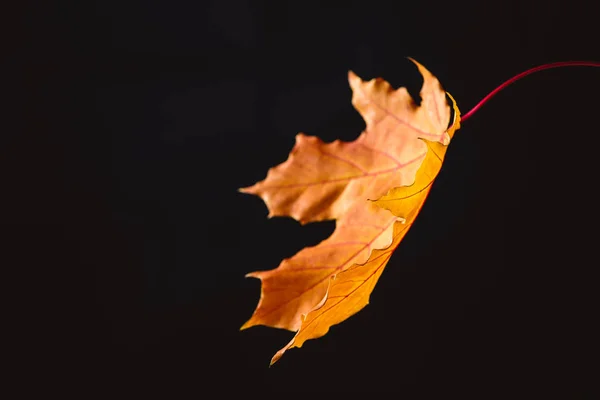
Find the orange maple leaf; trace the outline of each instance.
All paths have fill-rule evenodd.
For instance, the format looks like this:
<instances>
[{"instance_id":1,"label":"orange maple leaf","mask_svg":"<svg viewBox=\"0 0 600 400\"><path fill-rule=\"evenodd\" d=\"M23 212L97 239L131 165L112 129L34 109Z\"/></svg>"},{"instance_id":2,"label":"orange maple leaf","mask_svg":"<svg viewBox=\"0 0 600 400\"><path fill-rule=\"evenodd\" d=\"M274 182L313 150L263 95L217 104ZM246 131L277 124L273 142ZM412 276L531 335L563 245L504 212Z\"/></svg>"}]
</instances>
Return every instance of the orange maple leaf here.
<instances>
[{"instance_id":1,"label":"orange maple leaf","mask_svg":"<svg viewBox=\"0 0 600 400\"><path fill-rule=\"evenodd\" d=\"M336 219L336 229L330 237L315 246L305 248L272 270L254 272L247 275L261 279L261 297L253 315L241 328L262 325L298 331L293 340L273 357L272 364L289 348L301 346L304 341L324 335L331 326L344 320L364 307L375 284L390 256L414 221L440 168L446 148L459 123L459 112L454 104L454 121L448 129L451 114L445 92L436 78L420 64L412 59L424 79L421 91L421 105L417 106L405 88L393 90L389 84L380 78L365 82L350 71L349 82L353 92L352 103L366 121L366 130L353 142L323 143L320 139L299 134L287 161L269 170L266 179L240 191L260 196L266 203L270 216L290 216L303 223L332 219Z\"/></svg>"},{"instance_id":2,"label":"orange maple leaf","mask_svg":"<svg viewBox=\"0 0 600 400\"><path fill-rule=\"evenodd\" d=\"M293 347L301 347L306 340L321 337L327 333L330 326L340 323L366 306L369 301L369 296L391 256L414 222L428 195L434 179L440 171L447 147L439 142L426 142L429 148L426 156L416 175L415 183L410 186L399 187L391 189L387 194L373 203L390 211L401 219L393 225L393 241L389 247L382 249L374 250L366 263L362 264L358 263L336 275L331 276L327 294L303 319L300 329L291 341L285 347L278 351L272 359L271 364L275 362L282 356L284 352ZM454 104L455 119L448 132L450 139L459 127L459 111Z\"/></svg>"}]
</instances>

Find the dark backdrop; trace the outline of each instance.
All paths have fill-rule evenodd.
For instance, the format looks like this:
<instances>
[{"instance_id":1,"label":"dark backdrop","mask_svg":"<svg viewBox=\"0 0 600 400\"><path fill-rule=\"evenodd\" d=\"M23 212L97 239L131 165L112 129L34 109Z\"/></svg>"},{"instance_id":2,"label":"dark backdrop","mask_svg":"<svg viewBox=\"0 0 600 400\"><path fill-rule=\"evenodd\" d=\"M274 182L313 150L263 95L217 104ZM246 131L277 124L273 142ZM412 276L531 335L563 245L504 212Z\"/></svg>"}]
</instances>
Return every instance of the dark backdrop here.
<instances>
[{"instance_id":1,"label":"dark backdrop","mask_svg":"<svg viewBox=\"0 0 600 400\"><path fill-rule=\"evenodd\" d=\"M350 69L366 79L380 76L418 96L420 78L407 55L424 64L456 99L463 113L503 81L542 62L600 59L594 2L552 0L548 1L358 2L217 0L213 1L103 1L57 6L41 5L24 13L14 57L7 61L23 84L5 107L7 119L17 122L1 139L3 226L7 232L4 267L16 275L8 281L15 339L10 345L19 354L10 368L26 378L24 387L51 384L87 395L128 386L142 395L163 387L186 390L196 397L212 398L218 393L365 391L398 391L409 383L432 388L485 386L489 392L525 384L537 391L558 385L573 393L585 390L579 381L593 375L587 370L589 325L597 314L589 287L596 263L598 107L600 69L566 68L536 73L506 89L462 125L450 147L446 162L414 227L393 256L372 295L370 305L320 339L288 352L273 368L267 368L271 355L291 339L292 333L263 327L237 330L253 312L259 296L260 281L243 278L248 271L276 268L280 260L329 236L333 222L302 226L288 218L266 219L267 209L259 198L238 194L236 189L263 179L268 168L285 160L299 131L327 140L356 138L365 124L352 106L346 71Z\"/></svg>"}]
</instances>

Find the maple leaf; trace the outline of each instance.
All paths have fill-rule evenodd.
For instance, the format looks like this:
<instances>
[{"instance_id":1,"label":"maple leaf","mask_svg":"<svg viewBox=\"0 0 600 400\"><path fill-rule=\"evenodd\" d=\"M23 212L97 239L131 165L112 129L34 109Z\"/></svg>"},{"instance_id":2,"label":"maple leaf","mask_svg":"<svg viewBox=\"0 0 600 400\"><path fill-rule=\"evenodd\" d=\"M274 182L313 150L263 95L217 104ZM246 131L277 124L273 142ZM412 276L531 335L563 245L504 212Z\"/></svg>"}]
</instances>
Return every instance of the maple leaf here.
<instances>
[{"instance_id":1,"label":"maple leaf","mask_svg":"<svg viewBox=\"0 0 600 400\"><path fill-rule=\"evenodd\" d=\"M405 88L393 90L387 82L379 78L365 82L349 71L349 82L353 92L352 103L366 121L366 130L353 142L336 141L328 144L315 137L299 134L287 161L269 170L266 179L240 191L261 196L269 210L269 217L290 216L302 223L336 219L336 228L332 235L317 245L305 248L272 270L253 272L247 276L261 279L261 296L255 312L241 328L262 325L298 331L293 340L273 357L273 363L290 347L300 347L305 340L324 335L331 326L344 320L365 306L369 296L388 259L414 221L440 168L446 148L459 124L459 113L454 103L454 123L448 128L451 115L445 92L436 78L412 58L422 76L421 105L417 106Z\"/></svg>"},{"instance_id":2,"label":"maple leaf","mask_svg":"<svg viewBox=\"0 0 600 400\"><path fill-rule=\"evenodd\" d=\"M390 211L401 219L393 224L393 241L389 247L382 249L374 250L365 264L357 264L346 270L330 277L330 285L327 290L327 295L304 317L300 329L291 341L274 355L270 364L275 363L287 350L293 347L301 347L306 340L320 337L326 334L331 326L340 323L366 306L369 302L369 296L391 256L414 222L428 195L434 180L441 168L447 147L439 142L427 142L428 152L416 175L415 183L410 186L393 188L385 196L373 202L379 206ZM450 139L459 127L460 116L458 109L454 103L455 119L448 132Z\"/></svg>"}]
</instances>

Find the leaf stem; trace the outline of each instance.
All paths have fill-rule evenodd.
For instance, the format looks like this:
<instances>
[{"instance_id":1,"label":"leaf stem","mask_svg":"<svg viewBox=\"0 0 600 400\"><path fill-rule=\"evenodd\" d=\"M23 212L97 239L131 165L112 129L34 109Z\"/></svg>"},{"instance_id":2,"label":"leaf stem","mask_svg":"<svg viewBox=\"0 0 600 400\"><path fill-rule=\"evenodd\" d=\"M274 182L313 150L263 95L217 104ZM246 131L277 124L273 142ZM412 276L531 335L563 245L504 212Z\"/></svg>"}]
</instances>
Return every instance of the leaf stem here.
<instances>
[{"instance_id":1,"label":"leaf stem","mask_svg":"<svg viewBox=\"0 0 600 400\"><path fill-rule=\"evenodd\" d=\"M547 69L570 66L579 66L600 67L600 62L580 61L567 61L565 62L557 62L545 64L529 69L509 79L495 89L486 96L469 111L461 117L461 123L469 118L486 102L500 91L512 83L530 74Z\"/></svg>"}]
</instances>

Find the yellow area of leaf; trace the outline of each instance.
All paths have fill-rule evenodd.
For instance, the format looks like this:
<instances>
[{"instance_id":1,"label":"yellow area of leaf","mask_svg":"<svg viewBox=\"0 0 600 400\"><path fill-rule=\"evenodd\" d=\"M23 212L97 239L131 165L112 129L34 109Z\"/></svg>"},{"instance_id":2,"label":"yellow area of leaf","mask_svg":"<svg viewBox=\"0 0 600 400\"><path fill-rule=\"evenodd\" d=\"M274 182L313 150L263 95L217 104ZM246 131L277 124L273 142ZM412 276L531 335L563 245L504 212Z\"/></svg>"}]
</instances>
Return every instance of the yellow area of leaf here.
<instances>
[{"instance_id":1,"label":"yellow area of leaf","mask_svg":"<svg viewBox=\"0 0 600 400\"><path fill-rule=\"evenodd\" d=\"M303 321L295 337L283 348L277 352L271 360L271 364L275 363L288 349L295 347L301 347L306 340L317 338L326 334L331 326L340 323L365 307L369 302L369 297L392 254L413 224L427 197L432 186L433 181L439 172L448 146L435 142L426 142L428 149L426 157L416 175L414 185L391 189L386 195L372 203L390 211L402 219L393 225L393 239L390 247L374 250L365 264L357 263L344 271L332 276L325 297L310 312L303 316ZM451 138L460 125L460 113L454 102L455 117L452 125L447 132Z\"/></svg>"},{"instance_id":2,"label":"yellow area of leaf","mask_svg":"<svg viewBox=\"0 0 600 400\"><path fill-rule=\"evenodd\" d=\"M421 203L426 199L416 195L422 192L428 192L434 180L441 168L448 146L442 144L438 142L432 142L426 141L428 148L428 153L417 174L414 185L404 187L394 187L385 195L375 201L377 205L392 212L396 216L404 218L408 220L413 217L412 213L419 211ZM452 96L448 94L453 103L454 115L454 120L451 127L446 131L451 139L456 131L460 128L460 112Z\"/></svg>"},{"instance_id":3,"label":"yellow area of leaf","mask_svg":"<svg viewBox=\"0 0 600 400\"><path fill-rule=\"evenodd\" d=\"M352 103L365 120L366 129L355 141L324 143L318 138L299 134L288 159L283 163L270 169L265 180L240 191L260 196L269 208L269 216L290 216L303 223L332 219L336 219L336 228L332 236L313 247L306 248L281 263L276 269L247 274L261 280L261 298L252 316L241 329L261 324L299 332L288 348L311 338L321 336L333 324L338 323L362 308L385 263L377 262L376 255L391 253L416 216L429 189L415 193L415 199L401 201L392 189L398 187L414 189L423 184L422 171L427 171L428 176L435 176L431 157L438 153L427 150L433 144L446 148L453 132L446 130L451 116L445 93L437 79L412 59L422 75L421 106L416 105L405 88L394 89L381 78L363 81L353 73L349 72L349 82L353 92ZM310 329L305 326L329 303L327 317ZM332 305L334 292L347 298ZM378 264L378 270L367 278L364 272ZM393 207L392 200L404 202L401 208ZM358 285L355 291L348 285L349 281Z\"/></svg>"}]
</instances>

